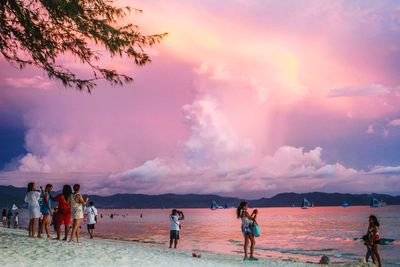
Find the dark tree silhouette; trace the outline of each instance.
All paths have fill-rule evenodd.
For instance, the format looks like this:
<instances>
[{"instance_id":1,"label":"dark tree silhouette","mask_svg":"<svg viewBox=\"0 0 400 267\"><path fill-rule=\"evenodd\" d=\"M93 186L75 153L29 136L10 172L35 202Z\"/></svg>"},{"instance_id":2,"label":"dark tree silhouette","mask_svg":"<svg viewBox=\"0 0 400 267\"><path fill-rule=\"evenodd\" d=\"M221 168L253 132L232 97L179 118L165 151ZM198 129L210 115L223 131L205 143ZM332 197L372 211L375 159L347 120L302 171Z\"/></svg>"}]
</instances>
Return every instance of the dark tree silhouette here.
<instances>
[{"instance_id":1,"label":"dark tree silhouette","mask_svg":"<svg viewBox=\"0 0 400 267\"><path fill-rule=\"evenodd\" d=\"M111 83L120 85L132 81L132 77L119 73L115 70L105 68L97 65L101 55L94 50L95 44L102 46L110 53L111 57L125 55L133 60L138 65L142 66L151 61L149 55L144 51L144 47L149 47L159 42L166 34L143 35L137 26L130 23L122 26L117 23L131 12L141 13L141 10L125 7L121 8L112 6L114 0L0 0L0 52L9 63L22 69L28 65L32 65L43 69L50 78L61 80L65 87L75 87L79 90L86 90L90 93L99 79L105 79ZM79 77L74 73L57 62L60 55L73 56L91 68L93 74L88 77Z\"/></svg>"}]
</instances>

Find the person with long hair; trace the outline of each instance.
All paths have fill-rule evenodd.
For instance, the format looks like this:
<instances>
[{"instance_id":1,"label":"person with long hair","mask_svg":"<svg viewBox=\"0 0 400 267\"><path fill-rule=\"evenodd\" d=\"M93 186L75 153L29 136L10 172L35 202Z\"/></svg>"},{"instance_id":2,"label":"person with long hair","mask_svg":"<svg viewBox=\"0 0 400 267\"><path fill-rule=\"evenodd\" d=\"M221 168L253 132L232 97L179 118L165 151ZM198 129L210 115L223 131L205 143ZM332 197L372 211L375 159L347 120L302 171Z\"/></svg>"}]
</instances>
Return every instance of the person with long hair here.
<instances>
[{"instance_id":1,"label":"person with long hair","mask_svg":"<svg viewBox=\"0 0 400 267\"><path fill-rule=\"evenodd\" d=\"M247 260L254 261L258 260L258 259L254 257L255 236L254 235L252 231L252 227L255 222L256 224L256 218L258 213L258 209L254 209L252 213L250 214L248 210L247 202L242 201L240 204L237 208L237 218L242 220L240 221L242 221L241 227L244 238L244 256L243 260ZM250 257L248 257L248 246L249 242L251 244L250 247Z\"/></svg>"},{"instance_id":2,"label":"person with long hair","mask_svg":"<svg viewBox=\"0 0 400 267\"><path fill-rule=\"evenodd\" d=\"M85 201L80 193L80 185L78 184L73 185L74 192L71 198L71 211L73 222L71 235L69 241L69 242L73 241L74 235L76 238L76 242L79 243L80 231L80 220L83 219L84 215L83 210L83 206L85 206L89 199L90 198L86 197Z\"/></svg>"},{"instance_id":3,"label":"person with long hair","mask_svg":"<svg viewBox=\"0 0 400 267\"><path fill-rule=\"evenodd\" d=\"M378 263L378 267L380 267L383 265L381 264L380 249L381 239L379 231L380 224L376 216L374 215L370 215L369 218L369 223L365 240L366 242L367 249L366 258L367 263L370 257L371 257L374 264Z\"/></svg>"},{"instance_id":4,"label":"person with long hair","mask_svg":"<svg viewBox=\"0 0 400 267\"><path fill-rule=\"evenodd\" d=\"M41 205L40 203L40 210L43 216L42 220L40 222L40 228L39 232L38 237L41 238L44 231L45 230L46 231L47 239L51 239L50 231L50 227L52 212L51 205L52 199L51 192L53 188L52 184L47 184L43 193Z\"/></svg>"},{"instance_id":5,"label":"person with long hair","mask_svg":"<svg viewBox=\"0 0 400 267\"><path fill-rule=\"evenodd\" d=\"M62 193L58 195L53 199L58 202L58 205L56 217L56 224L57 240L60 240L61 232L61 225L63 225L64 223L65 229L65 236L63 240L66 241L68 236L70 226L71 222L71 201L72 189L70 185L64 185L63 188Z\"/></svg>"},{"instance_id":6,"label":"person with long hair","mask_svg":"<svg viewBox=\"0 0 400 267\"><path fill-rule=\"evenodd\" d=\"M41 215L39 203L39 200L41 196L41 192L35 191L36 187L35 183L34 182L30 182L27 186L27 193L24 200L27 204L28 202L29 225L28 230L30 239L31 238L35 238L35 226L38 222Z\"/></svg>"}]
</instances>

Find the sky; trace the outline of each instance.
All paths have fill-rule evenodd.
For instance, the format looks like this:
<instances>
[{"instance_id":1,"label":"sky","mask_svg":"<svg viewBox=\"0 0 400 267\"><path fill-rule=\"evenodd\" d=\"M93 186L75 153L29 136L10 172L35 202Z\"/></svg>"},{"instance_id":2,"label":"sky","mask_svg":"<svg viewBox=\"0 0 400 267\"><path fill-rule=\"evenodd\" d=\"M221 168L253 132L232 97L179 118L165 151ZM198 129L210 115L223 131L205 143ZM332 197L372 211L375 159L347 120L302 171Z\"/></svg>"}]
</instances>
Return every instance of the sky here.
<instances>
[{"instance_id":1,"label":"sky","mask_svg":"<svg viewBox=\"0 0 400 267\"><path fill-rule=\"evenodd\" d=\"M116 5L132 5L143 10L143 14L132 14L122 23L133 22L146 34L169 32L168 36L158 45L148 50L153 63L139 68L126 58L109 58L105 51L102 64L134 77L134 82L121 87L114 87L101 81L91 94L64 87L57 81L48 79L43 71L30 67L20 70L13 67L0 57L0 184L22 186L33 180L40 184L52 183L59 187L65 183L81 183L83 191L91 194L138 193L152 194L173 193L216 194L249 198L267 197L282 192L308 192L379 193L400 195L400 3L396 1L351 0L347 1L290 0L270 1L241 0L221 1L201 0L179 1L144 0L140 1L118 1ZM62 64L83 76L90 70L71 57L60 57Z\"/></svg>"}]
</instances>

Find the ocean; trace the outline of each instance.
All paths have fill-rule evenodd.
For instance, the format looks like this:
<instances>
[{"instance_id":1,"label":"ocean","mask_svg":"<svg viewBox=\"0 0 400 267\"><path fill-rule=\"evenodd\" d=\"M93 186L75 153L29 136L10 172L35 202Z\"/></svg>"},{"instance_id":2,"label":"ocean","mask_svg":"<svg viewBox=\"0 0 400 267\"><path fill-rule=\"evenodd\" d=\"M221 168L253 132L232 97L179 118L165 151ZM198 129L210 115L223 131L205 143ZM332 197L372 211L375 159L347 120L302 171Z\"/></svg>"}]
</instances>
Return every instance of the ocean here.
<instances>
[{"instance_id":1,"label":"ocean","mask_svg":"<svg viewBox=\"0 0 400 267\"><path fill-rule=\"evenodd\" d=\"M257 221L261 228L261 236L256 239L255 256L261 258L272 258L318 262L322 255L328 255L332 262L343 262L356 261L364 257L366 248L360 239L366 232L368 224L368 218L370 214L375 214L381 222L380 232L383 240L381 248L381 255L384 266L400 266L400 206L388 206L377 208L372 208L364 206L351 206L347 208L341 207L315 207L307 209L302 209L298 207L288 208L259 208L259 215ZM206 251L234 255L243 256L243 239L240 227L241 221L236 218L236 208L215 210L205 209L181 209L185 215L185 219L182 223L181 238L178 244L178 248L199 253ZM146 243L152 246L168 246L169 240L169 209L99 209L99 222L96 226L96 235L100 237ZM83 222L82 232L87 232ZM110 214L114 214L114 218L110 219Z\"/></svg>"}]
</instances>

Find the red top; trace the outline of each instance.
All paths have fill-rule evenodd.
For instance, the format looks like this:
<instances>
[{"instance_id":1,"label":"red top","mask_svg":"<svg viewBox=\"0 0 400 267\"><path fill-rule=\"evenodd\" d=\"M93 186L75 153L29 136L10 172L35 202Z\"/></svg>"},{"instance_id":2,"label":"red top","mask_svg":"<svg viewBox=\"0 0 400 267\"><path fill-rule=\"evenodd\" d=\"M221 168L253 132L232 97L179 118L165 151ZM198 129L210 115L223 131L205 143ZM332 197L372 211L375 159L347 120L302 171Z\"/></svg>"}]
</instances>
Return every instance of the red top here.
<instances>
[{"instance_id":1,"label":"red top","mask_svg":"<svg viewBox=\"0 0 400 267\"><path fill-rule=\"evenodd\" d=\"M58 203L58 208L57 213L60 214L70 214L71 212L71 204L66 202L66 201L63 194L60 194L55 197L55 201L59 202ZM71 196L72 198L72 195Z\"/></svg>"}]
</instances>

